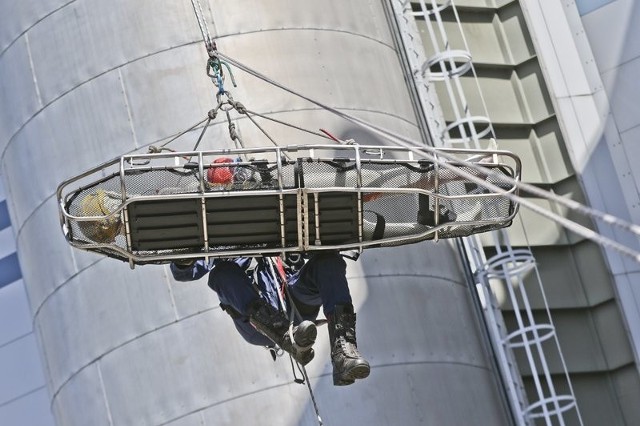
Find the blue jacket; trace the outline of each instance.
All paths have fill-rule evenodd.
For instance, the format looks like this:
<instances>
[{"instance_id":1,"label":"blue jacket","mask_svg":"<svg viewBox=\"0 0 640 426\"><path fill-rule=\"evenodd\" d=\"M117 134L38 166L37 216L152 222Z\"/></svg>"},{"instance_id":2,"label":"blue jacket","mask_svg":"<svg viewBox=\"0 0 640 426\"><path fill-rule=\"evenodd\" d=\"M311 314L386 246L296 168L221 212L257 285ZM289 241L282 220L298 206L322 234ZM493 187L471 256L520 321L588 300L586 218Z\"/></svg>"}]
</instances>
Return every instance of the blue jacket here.
<instances>
[{"instance_id":1,"label":"blue jacket","mask_svg":"<svg viewBox=\"0 0 640 426\"><path fill-rule=\"evenodd\" d=\"M232 259L222 259L212 258L207 262L204 260L197 260L192 267L181 268L174 263L170 263L170 268L175 280L181 282L192 281L200 279L214 268L216 264L222 261L232 261L239 265L245 272L248 272L251 265L252 258L246 257L239 257Z\"/></svg>"}]
</instances>

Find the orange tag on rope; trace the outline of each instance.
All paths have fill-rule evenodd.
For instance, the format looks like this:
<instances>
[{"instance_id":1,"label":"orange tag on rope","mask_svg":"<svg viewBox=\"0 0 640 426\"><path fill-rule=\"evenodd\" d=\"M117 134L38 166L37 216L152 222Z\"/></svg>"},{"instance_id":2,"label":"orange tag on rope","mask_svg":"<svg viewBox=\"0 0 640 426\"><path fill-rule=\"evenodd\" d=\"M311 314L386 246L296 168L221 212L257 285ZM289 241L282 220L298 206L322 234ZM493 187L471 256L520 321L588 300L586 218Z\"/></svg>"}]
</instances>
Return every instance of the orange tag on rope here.
<instances>
[{"instance_id":1,"label":"orange tag on rope","mask_svg":"<svg viewBox=\"0 0 640 426\"><path fill-rule=\"evenodd\" d=\"M373 201L379 198L384 194L380 192L374 192L372 193L367 193L362 195L362 201L364 202L368 202Z\"/></svg>"}]
</instances>

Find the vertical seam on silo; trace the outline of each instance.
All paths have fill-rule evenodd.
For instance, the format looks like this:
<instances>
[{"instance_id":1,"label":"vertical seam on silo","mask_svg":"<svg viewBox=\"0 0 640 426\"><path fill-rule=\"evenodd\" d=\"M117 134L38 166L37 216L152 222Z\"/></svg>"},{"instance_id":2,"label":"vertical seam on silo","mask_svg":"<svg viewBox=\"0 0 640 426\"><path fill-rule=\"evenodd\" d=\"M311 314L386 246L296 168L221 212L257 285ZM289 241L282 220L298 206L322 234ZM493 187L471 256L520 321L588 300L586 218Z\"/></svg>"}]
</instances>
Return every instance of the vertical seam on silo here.
<instances>
[{"instance_id":1,"label":"vertical seam on silo","mask_svg":"<svg viewBox=\"0 0 640 426\"><path fill-rule=\"evenodd\" d=\"M96 368L97 368L100 385L101 390L103 397L106 410L107 414L107 418L109 425L113 425L113 421L109 404L104 383L102 372L100 366L100 360L96 361Z\"/></svg>"},{"instance_id":2,"label":"vertical seam on silo","mask_svg":"<svg viewBox=\"0 0 640 426\"><path fill-rule=\"evenodd\" d=\"M25 40L26 44L27 52L32 79L35 89L37 100L39 105L39 109L42 109L44 105L42 99L41 93L39 87L37 77L35 71L34 63L30 46L29 38L28 33L25 33Z\"/></svg>"},{"instance_id":3,"label":"vertical seam on silo","mask_svg":"<svg viewBox=\"0 0 640 426\"><path fill-rule=\"evenodd\" d=\"M125 86L123 76L120 68L118 68L118 77L120 81L121 87L122 92L126 110L129 123L135 147L138 148L139 146L137 137L134 126L133 119L127 92Z\"/></svg>"},{"instance_id":4,"label":"vertical seam on silo","mask_svg":"<svg viewBox=\"0 0 640 426\"><path fill-rule=\"evenodd\" d=\"M180 319L176 303L171 284L171 281L167 272L168 265L164 265L163 269L163 273L166 279L166 283L170 298L172 307L174 314L175 320L177 321Z\"/></svg>"}]
</instances>

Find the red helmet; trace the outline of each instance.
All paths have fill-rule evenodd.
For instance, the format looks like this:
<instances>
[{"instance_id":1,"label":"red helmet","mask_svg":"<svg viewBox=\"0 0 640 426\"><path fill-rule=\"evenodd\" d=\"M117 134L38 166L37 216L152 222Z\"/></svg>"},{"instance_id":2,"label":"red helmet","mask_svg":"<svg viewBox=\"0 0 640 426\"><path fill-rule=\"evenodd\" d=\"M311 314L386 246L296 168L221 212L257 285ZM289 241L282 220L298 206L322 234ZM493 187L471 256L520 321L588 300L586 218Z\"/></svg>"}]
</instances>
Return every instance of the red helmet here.
<instances>
[{"instance_id":1,"label":"red helmet","mask_svg":"<svg viewBox=\"0 0 640 426\"><path fill-rule=\"evenodd\" d=\"M231 167L224 167L217 166L208 169L207 174L207 179L209 183L214 184L229 184L233 182L233 172ZM216 164L225 163L234 163L233 159L226 157L222 157L213 161L212 165Z\"/></svg>"}]
</instances>

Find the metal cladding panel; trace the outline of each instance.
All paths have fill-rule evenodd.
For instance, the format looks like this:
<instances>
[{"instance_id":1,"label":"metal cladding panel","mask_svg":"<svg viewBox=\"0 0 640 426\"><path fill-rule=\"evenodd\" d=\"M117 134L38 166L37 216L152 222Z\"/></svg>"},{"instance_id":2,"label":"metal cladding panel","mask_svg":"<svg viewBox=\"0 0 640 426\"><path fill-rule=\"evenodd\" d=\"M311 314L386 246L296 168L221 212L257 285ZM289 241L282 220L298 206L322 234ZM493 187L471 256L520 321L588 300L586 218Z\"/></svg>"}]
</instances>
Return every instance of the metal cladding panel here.
<instances>
[{"instance_id":1,"label":"metal cladding panel","mask_svg":"<svg viewBox=\"0 0 640 426\"><path fill-rule=\"evenodd\" d=\"M623 424L637 424L636 420L640 415L640 404L637 403L640 398L638 390L640 386L636 366L629 365L614 371L610 374L605 371L584 372L576 376L572 381L572 385L576 393L580 406L581 415L583 419L589 419L587 424L600 425ZM535 386L534 381L530 380L524 385L530 388ZM622 406L626 415L622 418L619 411ZM612 389L612 392L603 392L603 389Z\"/></svg>"},{"instance_id":2,"label":"metal cladding panel","mask_svg":"<svg viewBox=\"0 0 640 426\"><path fill-rule=\"evenodd\" d=\"M370 38L377 42L392 45L391 33L384 19L384 9L381 1L362 0L345 2L340 0L330 0L321 2L288 0L279 1L276 8L273 3L250 0L237 0L230 3L225 0L210 0L206 16L213 25L209 26L213 34L225 39L229 36L253 32L282 31L297 29L308 31L318 30L343 32L351 34L357 37Z\"/></svg>"},{"instance_id":3,"label":"metal cladding panel","mask_svg":"<svg viewBox=\"0 0 640 426\"><path fill-rule=\"evenodd\" d=\"M40 205L44 199L55 193L57 185L63 180L80 173L89 168L135 148L131 132L120 82L117 73L111 73L100 77L70 93L45 109L34 117L13 139L7 148L2 166L4 176L11 177L7 187L10 192L14 210L14 225L18 230L23 226L25 221ZM33 184L37 175L38 185ZM10 158L15 160L5 161Z\"/></svg>"},{"instance_id":4,"label":"metal cladding panel","mask_svg":"<svg viewBox=\"0 0 640 426\"><path fill-rule=\"evenodd\" d=\"M40 0L36 2L27 2L20 0L4 0L0 5L0 17L4 18L0 27L0 52L4 51L7 47L22 35L22 34L39 21L65 4L70 2L70 0Z\"/></svg>"},{"instance_id":5,"label":"metal cladding panel","mask_svg":"<svg viewBox=\"0 0 640 426\"><path fill-rule=\"evenodd\" d=\"M162 268L146 268L138 273L132 273L127 264L104 259L97 262L91 267L80 272L51 294L36 314L42 341L46 349L53 393L57 391L80 370L106 353L116 350L122 345L141 336L176 320L167 280L162 278Z\"/></svg>"},{"instance_id":6,"label":"metal cladding panel","mask_svg":"<svg viewBox=\"0 0 640 426\"><path fill-rule=\"evenodd\" d=\"M99 260L95 255L90 256L92 262L84 264L78 260L89 257L89 255L73 250L71 246L65 247L66 243L57 226L53 221L57 212L57 205L55 197L50 197L29 219L28 224L23 227L18 238L18 244L21 257L20 261L31 310L34 316L49 296L79 270L83 269Z\"/></svg>"},{"instance_id":7,"label":"metal cladding panel","mask_svg":"<svg viewBox=\"0 0 640 426\"><path fill-rule=\"evenodd\" d=\"M291 381L288 360L283 359L274 364L268 352L260 348L247 345L236 333L227 314L217 308L168 326L135 340L119 350L105 356L101 364L105 393L111 407L114 424L158 424L169 422L213 404L219 404L245 394L258 393L265 389L287 386ZM259 398L252 398L250 411L260 411L261 405L274 402ZM237 424L251 424L241 417L237 417ZM148 389L161 389L161 392L148 392ZM304 389L298 394L304 397Z\"/></svg>"},{"instance_id":8,"label":"metal cladding panel","mask_svg":"<svg viewBox=\"0 0 640 426\"><path fill-rule=\"evenodd\" d=\"M640 8L636 2L630 0L622 1L608 1L604 0L594 1L582 1L576 2L580 12L584 12L581 7L580 3L601 3L611 3L610 5L591 10L581 17L589 44L601 73L606 73L626 64L640 56L640 30L636 24L640 19Z\"/></svg>"},{"instance_id":9,"label":"metal cladding panel","mask_svg":"<svg viewBox=\"0 0 640 426\"><path fill-rule=\"evenodd\" d=\"M199 34L197 27L193 22L182 18L190 15L192 10L189 2L162 2L161 13L152 13L153 9L158 9L158 2L151 0L134 1L120 0L106 2L97 0L74 1L41 22L29 32L34 61L34 70L40 86L44 104L48 103L90 79L150 53L154 53L193 41Z\"/></svg>"},{"instance_id":10,"label":"metal cladding panel","mask_svg":"<svg viewBox=\"0 0 640 426\"><path fill-rule=\"evenodd\" d=\"M177 319L181 320L189 317L215 308L219 308L219 301L216 295L207 285L207 278L203 278L196 282L176 282L171 278L171 273L168 266L163 266L162 271L165 278L170 281L170 289ZM148 269L158 269L153 266Z\"/></svg>"},{"instance_id":11,"label":"metal cladding panel","mask_svg":"<svg viewBox=\"0 0 640 426\"><path fill-rule=\"evenodd\" d=\"M0 345L0 376L3 378L0 384L0 406L29 393L43 386L44 380L42 374L40 357L39 357L34 333L30 333L14 341L10 344Z\"/></svg>"},{"instance_id":12,"label":"metal cladding panel","mask_svg":"<svg viewBox=\"0 0 640 426\"><path fill-rule=\"evenodd\" d=\"M475 424L490 425L507 425L507 420L486 403L487 395L481 390L469 393L469 386L476 387L491 386L492 380L488 371L464 366L435 364L402 364L376 369L369 383L358 383L344 389L332 386L330 373L314 381L317 402L320 408L320 415L325 425L463 425ZM258 394L259 398L270 402L255 410L247 410L248 405L254 406L254 401L248 401L249 396L237 398L202 411L205 425L251 424L256 425L318 425L312 406L307 397L307 404L297 417L293 418L285 408L291 404L290 399L293 394L304 392L300 385L292 385L287 388L268 389ZM438 387L445 382L447 387Z\"/></svg>"},{"instance_id":13,"label":"metal cladding panel","mask_svg":"<svg viewBox=\"0 0 640 426\"><path fill-rule=\"evenodd\" d=\"M0 291L0 347L10 343L21 337L32 332L32 325L30 319L30 309L23 282L21 280L13 283L17 285L4 285Z\"/></svg>"},{"instance_id":14,"label":"metal cladding panel","mask_svg":"<svg viewBox=\"0 0 640 426\"><path fill-rule=\"evenodd\" d=\"M204 72L207 58L204 47L200 44L192 44L152 55L131 63L122 68L123 84L132 113L132 126L140 144L144 145L189 128L194 124L206 118L208 110L216 106L215 97L216 89ZM248 99L239 95L231 88L235 99L244 101ZM221 113L217 121L226 122L226 116Z\"/></svg>"},{"instance_id":15,"label":"metal cladding panel","mask_svg":"<svg viewBox=\"0 0 640 426\"><path fill-rule=\"evenodd\" d=\"M110 414L104 394L99 362L88 365L81 370L55 395L52 410L56 418L57 424L67 426L83 426L88 425L105 426L114 424L110 421Z\"/></svg>"},{"instance_id":16,"label":"metal cladding panel","mask_svg":"<svg viewBox=\"0 0 640 426\"><path fill-rule=\"evenodd\" d=\"M219 49L249 66L259 70L273 79L337 109L345 108L384 112L403 120L413 116L402 74L398 74L399 64L396 52L390 46L368 38L359 37L338 31L314 31L293 30L268 33L257 33L245 34L220 41ZM250 77L251 87L242 97L252 102L259 102L260 111L276 111L310 106L307 102L289 95L283 96L283 92L262 82L255 83L261 94L258 98L252 95L254 77ZM287 52L282 62L272 60L282 51ZM307 78L312 75L317 77L311 84Z\"/></svg>"},{"instance_id":17,"label":"metal cladding panel","mask_svg":"<svg viewBox=\"0 0 640 426\"><path fill-rule=\"evenodd\" d=\"M12 138L0 160L18 233L18 248L45 360L55 416L60 424L221 424L297 424L315 421L306 388L293 383L288 360L272 361L267 353L242 341L204 281L174 284L166 267L147 266L129 270L128 265L71 249L60 232L54 194L57 183L114 157L161 141L201 120L215 104L215 89L204 73L206 57L188 1L157 7L157 2L76 0L58 8L50 1L37 10L17 5L0 19L3 24L16 17L29 43L17 42L0 57L1 66L25 88L23 93L9 91L7 80L0 83L12 98L1 101L20 112L4 125ZM357 311L360 349L372 360L372 377L344 389L332 386L327 330L321 330L314 360L308 370L328 424L358 420L370 424L464 424L478 412L491 424L505 423L469 302L453 250L446 243L367 251L348 271ZM277 3L245 0L204 2L205 11L223 52L308 95L401 134L416 138L418 131L380 0L282 1ZM369 133L236 70L239 88L232 88L227 78L226 88L249 108L314 130L323 127L344 138L354 137L363 144L382 143ZM309 136L269 124L269 130L280 144L318 142ZM223 113L207 134L206 148L229 146ZM245 118L237 121L248 146L271 145ZM45 106L37 112L37 92L28 85L36 85ZM179 146L191 149L197 132ZM34 73L24 52L29 47ZM0 146L8 145L2 132Z\"/></svg>"},{"instance_id":18,"label":"metal cladding panel","mask_svg":"<svg viewBox=\"0 0 640 426\"><path fill-rule=\"evenodd\" d=\"M406 91L392 89L404 85L402 75L394 72L398 66L397 54L390 47L365 38L356 38L346 33L296 30L292 31L251 33L219 41L219 48L277 81L335 108L353 111L378 112L404 121L413 114L406 100ZM173 134L185 129L206 116L207 111L215 106L215 88L201 71L207 57L201 45L190 45L157 54L128 65L122 71L124 85L131 108L137 112L131 117L138 142L142 145L153 142L168 134ZM318 108L301 99L285 93L281 90L236 70L237 88L232 87L229 77L224 86L250 110L268 114ZM282 63L272 59L284 50L296 61L284 59ZM386 85L371 85L385 75ZM312 84L308 82L309 75L319 75L319 79ZM226 117L221 113L216 122L226 123ZM251 146L251 139L242 134L247 141ZM357 74L351 70L361 68ZM376 67L366 66L376 62ZM279 137L276 127L274 137ZM285 138L280 144L289 143ZM298 137L307 137L298 132Z\"/></svg>"},{"instance_id":19,"label":"metal cladding panel","mask_svg":"<svg viewBox=\"0 0 640 426\"><path fill-rule=\"evenodd\" d=\"M373 368L369 378L348 388L337 388L332 385L327 328L321 328L316 346L316 357L307 367L323 418L329 424L358 420L357 424L413 424L417 422L459 424L475 416L496 425L507 423L500 411L495 409L495 385L477 334L477 328L466 293L468 289L460 283L453 254L447 244L436 246L422 245L402 250L404 258L391 264L379 262L392 250L376 250L365 253L361 263L349 263L349 278L358 312L359 349L369 358ZM312 424L315 415L305 386L294 384L288 360L280 358L275 364L265 350L247 345L235 332L228 316L217 307L207 308L201 305L201 311L129 341L99 359L99 377L94 365L87 366L63 385L55 401L56 411L65 409L65 395L74 391L75 381L103 380L104 396L113 424L189 424L187 420L200 421L199 411L207 424ZM400 282L395 270L401 270L422 263L422 268ZM194 295L208 291L203 279L197 284L186 284ZM172 285L174 295L177 288L185 287L185 283L176 283ZM364 270L374 271L380 276L368 277ZM382 266L374 270L367 266L372 263Z\"/></svg>"},{"instance_id":20,"label":"metal cladding panel","mask_svg":"<svg viewBox=\"0 0 640 426\"><path fill-rule=\"evenodd\" d=\"M602 75L603 83L605 84L612 113L615 118L618 131L623 134L637 127L640 123L640 108L635 101L640 93L640 89L637 84L637 76L640 71L640 57L636 57L623 65L605 73Z\"/></svg>"},{"instance_id":21,"label":"metal cladding panel","mask_svg":"<svg viewBox=\"0 0 640 426\"><path fill-rule=\"evenodd\" d=\"M30 70L29 55L25 39L21 38L17 40L15 44L0 54L0 81L11 82L11 84L3 84L0 93L0 104L12 106L7 108L3 107L0 116L0 152L2 152L9 140L19 129L40 107L39 100ZM15 102L18 98L21 102Z\"/></svg>"}]
</instances>

